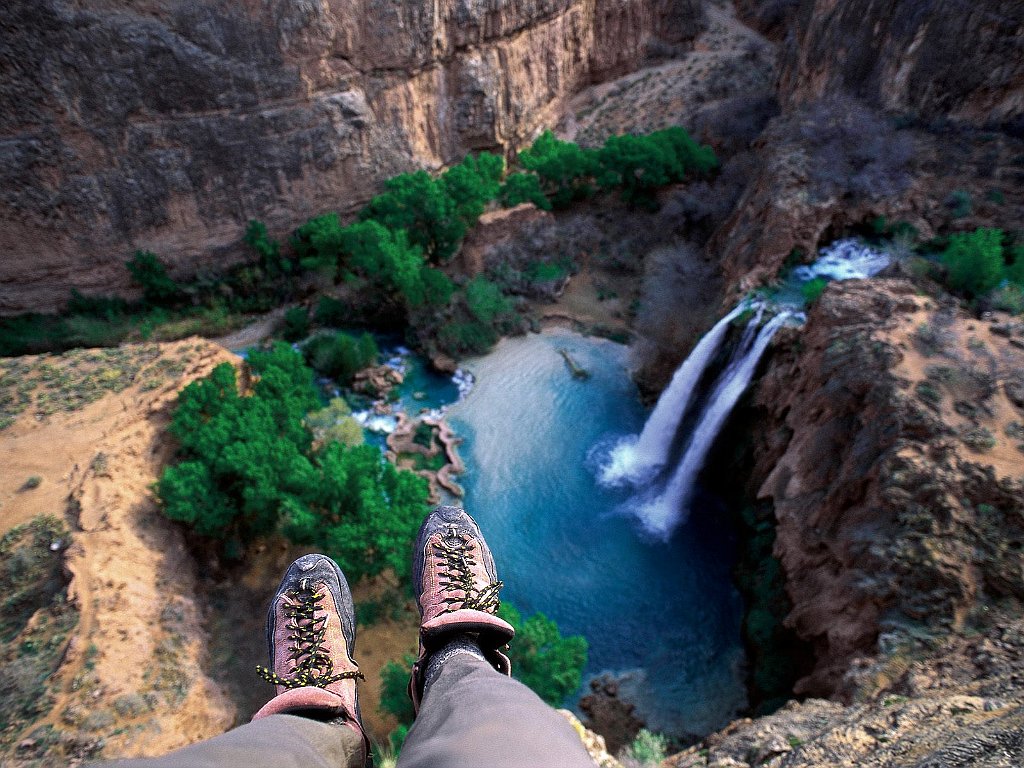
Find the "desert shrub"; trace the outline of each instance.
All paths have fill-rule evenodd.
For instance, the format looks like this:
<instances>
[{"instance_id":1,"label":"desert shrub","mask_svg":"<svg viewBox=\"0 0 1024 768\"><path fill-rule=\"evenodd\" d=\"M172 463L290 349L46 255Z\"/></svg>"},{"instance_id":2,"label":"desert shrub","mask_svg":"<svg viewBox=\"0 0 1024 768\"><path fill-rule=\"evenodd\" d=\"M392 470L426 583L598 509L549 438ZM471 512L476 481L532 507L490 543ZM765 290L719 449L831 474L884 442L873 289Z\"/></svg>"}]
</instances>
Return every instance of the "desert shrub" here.
<instances>
[{"instance_id":1,"label":"desert shrub","mask_svg":"<svg viewBox=\"0 0 1024 768\"><path fill-rule=\"evenodd\" d=\"M343 332L317 334L303 346L303 355L308 363L316 371L341 383L347 383L358 371L376 364L379 357L379 351L372 335L365 333L357 338Z\"/></svg>"},{"instance_id":2,"label":"desert shrub","mask_svg":"<svg viewBox=\"0 0 1024 768\"><path fill-rule=\"evenodd\" d=\"M588 647L586 639L581 636L563 637L556 623L539 612L524 620L519 611L512 605L503 602L497 613L515 628L516 635L509 647L509 656L512 662L513 675L553 706L559 706L580 687L582 671L586 664Z\"/></svg>"},{"instance_id":3,"label":"desert shrub","mask_svg":"<svg viewBox=\"0 0 1024 768\"><path fill-rule=\"evenodd\" d=\"M131 259L125 263L134 281L142 288L145 302L153 306L172 306L180 302L183 297L183 292L181 288L167 273L166 268L153 253L146 251L137 251Z\"/></svg>"},{"instance_id":4,"label":"desert shrub","mask_svg":"<svg viewBox=\"0 0 1024 768\"><path fill-rule=\"evenodd\" d=\"M808 155L811 186L820 196L849 194L856 198L878 199L895 195L906 189L910 182L909 164L913 157L913 144L908 135L897 131L885 118L849 96L839 94L824 98L807 106L795 116L797 134Z\"/></svg>"},{"instance_id":5,"label":"desert shrub","mask_svg":"<svg viewBox=\"0 0 1024 768\"><path fill-rule=\"evenodd\" d=\"M969 216L972 212L973 205L970 193L965 190L959 189L953 191L947 199L946 203L954 219Z\"/></svg>"},{"instance_id":6,"label":"desert shrub","mask_svg":"<svg viewBox=\"0 0 1024 768\"><path fill-rule=\"evenodd\" d=\"M544 194L541 188L539 177L532 173L515 172L509 175L500 189L500 198L504 206L511 207L528 202L533 204L541 210L550 211L552 207L551 203Z\"/></svg>"},{"instance_id":7,"label":"desert shrub","mask_svg":"<svg viewBox=\"0 0 1024 768\"><path fill-rule=\"evenodd\" d=\"M668 741L666 737L649 731L645 728L641 728L632 742L625 750L624 758L627 765L631 764L639 768L653 768L659 765L667 757Z\"/></svg>"},{"instance_id":8,"label":"desert shrub","mask_svg":"<svg viewBox=\"0 0 1024 768\"><path fill-rule=\"evenodd\" d=\"M947 282L954 290L963 292L973 297L981 296L996 287L1003 278L1004 266L1002 247L1002 234L1001 230L985 228L968 233L958 233L950 236L948 244L942 256L942 262L947 271Z\"/></svg>"},{"instance_id":9,"label":"desert shrub","mask_svg":"<svg viewBox=\"0 0 1024 768\"><path fill-rule=\"evenodd\" d=\"M993 309L1007 312L1017 315L1024 314L1024 288L1019 284L1009 282L992 291L988 300L990 305Z\"/></svg>"},{"instance_id":10,"label":"desert shrub","mask_svg":"<svg viewBox=\"0 0 1024 768\"><path fill-rule=\"evenodd\" d=\"M288 341L297 341L308 335L309 329L309 314L305 307L298 306L289 308L284 314L283 321L282 335Z\"/></svg>"}]
</instances>

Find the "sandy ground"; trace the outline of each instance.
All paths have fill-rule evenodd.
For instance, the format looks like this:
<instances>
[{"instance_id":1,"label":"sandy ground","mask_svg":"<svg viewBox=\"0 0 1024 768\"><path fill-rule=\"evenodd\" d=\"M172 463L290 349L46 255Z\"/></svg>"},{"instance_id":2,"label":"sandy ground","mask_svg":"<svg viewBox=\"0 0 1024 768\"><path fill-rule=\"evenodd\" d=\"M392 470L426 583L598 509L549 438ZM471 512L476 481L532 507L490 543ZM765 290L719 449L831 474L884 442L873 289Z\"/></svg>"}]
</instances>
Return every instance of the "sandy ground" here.
<instances>
[{"instance_id":1,"label":"sandy ground","mask_svg":"<svg viewBox=\"0 0 1024 768\"><path fill-rule=\"evenodd\" d=\"M67 593L80 612L79 624L69 640L63 662L53 680L54 706L41 721L62 732L77 730L88 717L90 735L106 740L105 756L158 754L222 731L234 717L234 707L221 688L203 673L207 653L201 611L195 597L195 566L178 529L157 512L149 486L171 454L164 430L177 392L188 381L207 374L216 363L238 359L199 338L159 346L159 356L140 371L126 390L106 394L81 410L38 417L30 408L0 434L0 500L0 529L7 529L42 512L64 517L72 530L73 543L64 563L72 576ZM19 490L28 474L42 478L39 486L31 490ZM68 362L60 357L47 360L58 369Z\"/></svg>"},{"instance_id":2,"label":"sandy ground","mask_svg":"<svg viewBox=\"0 0 1024 768\"><path fill-rule=\"evenodd\" d=\"M896 369L897 374L910 383L909 392L927 380L931 369L933 386L942 395L936 411L944 423L962 432L974 427L981 427L990 433L995 443L989 450L979 451L964 445L960 450L961 455L974 463L992 465L998 477L1024 478L1024 454L1017 446L1024 444L1024 438L1011 438L1006 429L1014 422L1024 424L1017 411L1007 397L1002 385L1008 375L1024 371L1024 351L1012 345L1009 339L992 332L992 327L1014 320L1008 314L994 313L990 318L978 320L958 314L945 320L937 311L933 301L921 298L916 312L902 317L896 327L884 335L887 341L895 344L904 354ZM915 341L922 328L934 329L943 341L936 351ZM992 380L992 394L986 398L968 376L971 372L983 374ZM944 368L955 372L953 381L937 382L934 378L935 368ZM979 407L970 418L954 407L957 400Z\"/></svg>"}]
</instances>

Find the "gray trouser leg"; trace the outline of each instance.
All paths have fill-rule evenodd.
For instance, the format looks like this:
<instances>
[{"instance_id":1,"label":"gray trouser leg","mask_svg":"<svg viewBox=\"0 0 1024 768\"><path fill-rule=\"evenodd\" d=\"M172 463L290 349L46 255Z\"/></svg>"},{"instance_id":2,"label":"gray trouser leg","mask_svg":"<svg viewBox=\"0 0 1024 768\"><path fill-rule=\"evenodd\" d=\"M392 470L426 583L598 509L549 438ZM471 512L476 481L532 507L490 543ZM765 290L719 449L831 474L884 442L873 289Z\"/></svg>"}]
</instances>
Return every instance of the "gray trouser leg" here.
<instances>
[{"instance_id":1,"label":"gray trouser leg","mask_svg":"<svg viewBox=\"0 0 1024 768\"><path fill-rule=\"evenodd\" d=\"M353 728L286 714L275 714L241 726L221 735L172 752L162 757L133 759L100 764L118 768L362 768L362 739Z\"/></svg>"},{"instance_id":2,"label":"gray trouser leg","mask_svg":"<svg viewBox=\"0 0 1024 768\"><path fill-rule=\"evenodd\" d=\"M466 654L460 654L445 662L438 677L427 690L416 720L401 751L397 768L548 768L595 768L578 736L566 720L524 685L495 671L489 663Z\"/></svg>"}]
</instances>

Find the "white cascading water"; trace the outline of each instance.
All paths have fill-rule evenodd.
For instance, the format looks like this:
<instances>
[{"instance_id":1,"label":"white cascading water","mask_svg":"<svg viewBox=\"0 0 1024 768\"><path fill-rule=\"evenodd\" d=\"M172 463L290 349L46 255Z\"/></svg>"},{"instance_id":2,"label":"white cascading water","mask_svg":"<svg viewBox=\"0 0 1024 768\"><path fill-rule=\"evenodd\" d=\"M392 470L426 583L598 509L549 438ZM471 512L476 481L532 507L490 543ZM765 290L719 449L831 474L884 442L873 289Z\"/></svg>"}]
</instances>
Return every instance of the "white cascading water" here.
<instances>
[{"instance_id":1,"label":"white cascading water","mask_svg":"<svg viewBox=\"0 0 1024 768\"><path fill-rule=\"evenodd\" d=\"M696 426L680 463L663 491L654 499L630 506L647 532L660 538L667 539L675 528L686 520L696 478L703 466L706 456L726 419L750 382L759 361L774 334L794 313L786 311L777 315L761 328L751 343L751 334L746 334L733 359L721 376ZM756 320L747 326L748 331L755 326Z\"/></svg>"},{"instance_id":2,"label":"white cascading water","mask_svg":"<svg viewBox=\"0 0 1024 768\"><path fill-rule=\"evenodd\" d=\"M598 472L599 481L606 486L629 485L637 493L625 506L653 536L668 539L675 527L686 520L696 478L719 431L750 380L762 355L775 332L790 318L799 319L803 314L798 311L799 297L794 304L783 299L770 305L782 310L758 331L762 316L770 304L764 300L742 302L716 324L700 341L675 374L669 386L663 393L640 435L625 437L614 447ZM819 277L834 280L869 278L884 269L891 261L889 255L855 239L838 240L819 252L819 259L812 264L795 268L788 283L789 294L799 296L799 285ZM727 367L720 375L688 441L680 463L665 484L662 470L668 461L677 431L693 401L697 385L724 342L730 323L743 312L753 307L757 314L747 325Z\"/></svg>"},{"instance_id":3,"label":"white cascading water","mask_svg":"<svg viewBox=\"0 0 1024 768\"><path fill-rule=\"evenodd\" d=\"M639 436L627 436L614 447L608 460L601 470L600 481L606 485L613 486L625 484L638 485L653 477L668 459L670 449L680 422L690 405L698 383L723 342L731 322L747 308L747 302L742 302L704 335L675 373L669 385L662 394Z\"/></svg>"}]
</instances>

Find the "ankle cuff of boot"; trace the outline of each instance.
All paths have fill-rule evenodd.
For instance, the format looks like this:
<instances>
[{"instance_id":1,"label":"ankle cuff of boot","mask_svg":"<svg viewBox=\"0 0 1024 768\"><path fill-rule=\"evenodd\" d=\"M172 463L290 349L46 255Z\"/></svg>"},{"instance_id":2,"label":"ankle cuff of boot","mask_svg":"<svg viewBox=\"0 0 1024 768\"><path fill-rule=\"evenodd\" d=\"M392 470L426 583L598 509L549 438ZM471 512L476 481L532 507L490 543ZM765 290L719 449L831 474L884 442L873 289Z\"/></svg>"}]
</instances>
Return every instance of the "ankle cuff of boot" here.
<instances>
[{"instance_id":1,"label":"ankle cuff of boot","mask_svg":"<svg viewBox=\"0 0 1024 768\"><path fill-rule=\"evenodd\" d=\"M489 613L473 609L460 609L455 611L444 613L422 624L420 630L421 639L425 648L432 650L445 642L453 634L475 634L477 644L485 651L499 648L505 645L514 637L515 631L512 626L500 618Z\"/></svg>"},{"instance_id":2,"label":"ankle cuff of boot","mask_svg":"<svg viewBox=\"0 0 1024 768\"><path fill-rule=\"evenodd\" d=\"M324 689L311 686L307 686L287 690L273 698L251 717L253 721L275 714L283 714L303 710L313 710L329 715L348 715L348 709L340 696Z\"/></svg>"}]
</instances>

